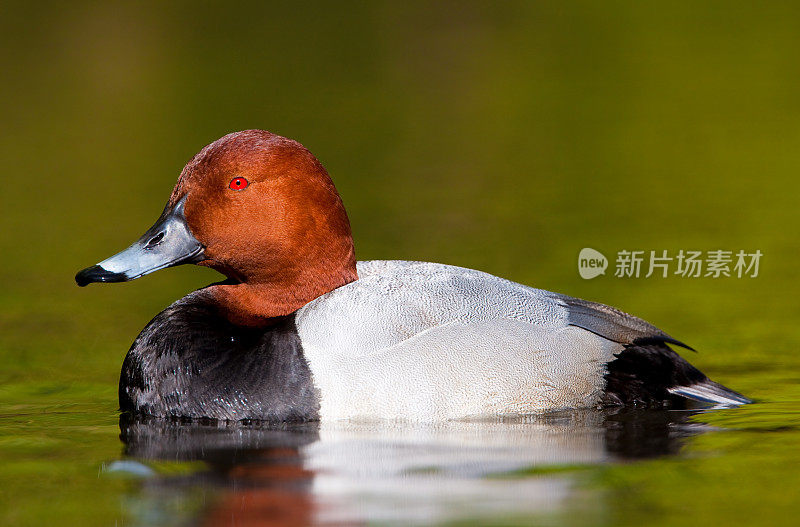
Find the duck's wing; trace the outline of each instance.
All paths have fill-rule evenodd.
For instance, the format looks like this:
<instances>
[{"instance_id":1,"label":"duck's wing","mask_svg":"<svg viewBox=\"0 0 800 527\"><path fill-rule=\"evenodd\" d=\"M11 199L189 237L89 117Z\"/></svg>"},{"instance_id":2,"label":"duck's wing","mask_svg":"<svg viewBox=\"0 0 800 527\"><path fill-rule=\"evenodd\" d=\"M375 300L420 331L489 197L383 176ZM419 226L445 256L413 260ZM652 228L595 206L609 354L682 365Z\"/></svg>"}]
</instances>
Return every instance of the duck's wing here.
<instances>
[{"instance_id":1,"label":"duck's wing","mask_svg":"<svg viewBox=\"0 0 800 527\"><path fill-rule=\"evenodd\" d=\"M640 345L664 343L673 344L694 351L691 347L680 341L675 339L651 324L639 318L612 307L597 303L554 293L544 292L566 309L568 323L586 330L623 345Z\"/></svg>"},{"instance_id":2,"label":"duck's wing","mask_svg":"<svg viewBox=\"0 0 800 527\"><path fill-rule=\"evenodd\" d=\"M370 261L358 263L359 280L329 293L312 302L298 312L298 322L305 339L327 344L344 356L362 356L390 347L421 332L452 322L467 325L505 318L528 323L544 333L551 333L572 326L588 331L623 346L632 344L669 343L688 347L647 322L612 307L526 286L479 271L435 263L400 261ZM565 353L580 353L581 349L569 349Z\"/></svg>"},{"instance_id":3,"label":"duck's wing","mask_svg":"<svg viewBox=\"0 0 800 527\"><path fill-rule=\"evenodd\" d=\"M555 298L537 290L478 271L434 263L397 261L371 261L358 263L358 280L322 296L300 309L297 314L297 323L303 342L328 349L329 353L352 358L370 355L381 351L428 330L455 322L467 326L498 319L509 319L528 323L544 333L568 327L567 308Z\"/></svg>"}]
</instances>

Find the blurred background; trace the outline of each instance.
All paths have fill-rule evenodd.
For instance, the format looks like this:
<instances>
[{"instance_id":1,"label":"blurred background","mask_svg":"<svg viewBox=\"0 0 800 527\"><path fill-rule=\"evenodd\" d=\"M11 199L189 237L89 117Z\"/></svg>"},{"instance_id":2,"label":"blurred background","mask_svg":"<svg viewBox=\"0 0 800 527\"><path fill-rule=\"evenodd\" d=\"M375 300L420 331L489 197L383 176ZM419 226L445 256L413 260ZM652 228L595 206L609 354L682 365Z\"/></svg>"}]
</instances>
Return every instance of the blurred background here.
<instances>
[{"instance_id":1,"label":"blurred background","mask_svg":"<svg viewBox=\"0 0 800 527\"><path fill-rule=\"evenodd\" d=\"M0 489L0 520L7 524L58 520L107 524L119 518L124 481L96 479L98 463L118 456L116 388L121 361L133 338L153 316L177 298L218 278L213 271L192 267L170 269L127 284L77 288L73 274L127 246L148 228L159 214L184 163L204 145L231 131L257 127L298 140L315 153L331 173L350 215L358 258L428 260L475 268L530 285L611 304L649 320L701 352L688 358L712 377L752 397L779 405L757 416L766 429L798 426L798 213L800 142L800 8L796 3L677 2L657 7L645 2L466 2L135 2L3 2L0 6L0 172ZM796 499L783 494L797 436L776 436L770 450L710 465L706 473L668 468L663 480L639 482L636 467L614 481L645 496L641 507L619 502L629 521L640 521L650 506L672 520L681 516L656 498L698 481L727 502L727 511L689 508L696 515L712 519L749 513L770 498L747 496L738 484L741 472L775 492L774 511ZM582 247L594 247L612 258L618 250L760 250L763 254L758 278L614 278L613 272L590 281L580 279L575 261ZM753 431L740 445L768 440ZM752 469L767 470L761 481Z\"/></svg>"}]
</instances>

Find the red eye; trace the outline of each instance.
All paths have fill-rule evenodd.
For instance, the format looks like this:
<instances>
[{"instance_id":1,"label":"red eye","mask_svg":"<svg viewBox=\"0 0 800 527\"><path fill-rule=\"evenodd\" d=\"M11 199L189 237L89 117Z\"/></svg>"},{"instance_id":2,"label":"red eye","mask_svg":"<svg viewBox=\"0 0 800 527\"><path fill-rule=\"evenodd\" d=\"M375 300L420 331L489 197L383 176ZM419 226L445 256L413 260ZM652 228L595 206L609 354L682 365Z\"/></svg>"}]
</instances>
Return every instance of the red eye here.
<instances>
[{"instance_id":1,"label":"red eye","mask_svg":"<svg viewBox=\"0 0 800 527\"><path fill-rule=\"evenodd\" d=\"M229 188L233 190L242 190L246 188L250 183L244 178L240 177L236 177L229 183Z\"/></svg>"}]
</instances>

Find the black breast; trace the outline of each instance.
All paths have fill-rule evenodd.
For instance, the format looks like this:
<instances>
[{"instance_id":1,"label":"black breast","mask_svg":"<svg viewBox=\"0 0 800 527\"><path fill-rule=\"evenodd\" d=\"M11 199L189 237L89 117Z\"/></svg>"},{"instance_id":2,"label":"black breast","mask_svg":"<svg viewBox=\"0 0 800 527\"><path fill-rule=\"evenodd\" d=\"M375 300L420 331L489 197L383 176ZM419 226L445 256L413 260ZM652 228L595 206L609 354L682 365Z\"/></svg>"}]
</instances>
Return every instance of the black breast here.
<instances>
[{"instance_id":1,"label":"black breast","mask_svg":"<svg viewBox=\"0 0 800 527\"><path fill-rule=\"evenodd\" d=\"M119 389L120 409L124 411L163 417L282 421L314 420L318 418L319 400L294 322L294 316L290 316L265 329L254 329L235 326L219 315L202 290L186 296L156 316L138 336L127 355L122 368Z\"/></svg>"}]
</instances>

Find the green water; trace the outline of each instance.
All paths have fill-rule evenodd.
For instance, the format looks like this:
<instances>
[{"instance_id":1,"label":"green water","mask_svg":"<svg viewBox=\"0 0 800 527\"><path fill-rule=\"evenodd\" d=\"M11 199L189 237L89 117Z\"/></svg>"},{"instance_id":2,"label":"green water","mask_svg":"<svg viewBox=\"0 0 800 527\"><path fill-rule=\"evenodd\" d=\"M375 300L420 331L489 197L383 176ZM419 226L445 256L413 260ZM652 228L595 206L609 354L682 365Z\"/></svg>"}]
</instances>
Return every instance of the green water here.
<instances>
[{"instance_id":1,"label":"green water","mask_svg":"<svg viewBox=\"0 0 800 527\"><path fill-rule=\"evenodd\" d=\"M156 525L338 522L561 525L794 524L800 498L800 341L797 269L800 180L800 8L790 3L686 2L657 7L643 2L577 3L495 2L286 4L4 4L0 9L0 154L3 188L0 200L0 522L4 525ZM118 422L115 385L124 353L144 323L171 301L216 279L214 272L197 268L170 269L129 284L76 288L73 273L126 246L156 219L183 163L203 145L231 130L261 127L302 141L328 166L350 213L359 259L424 259L476 268L531 285L611 304L646 318L700 351L687 358L712 377L758 401L749 407L696 414L662 412L556 415L518 422L450 424L439 427L353 424L273 430ZM575 258L582 247L595 247L611 258L619 250L762 250L758 278L579 278Z\"/></svg>"}]
</instances>

